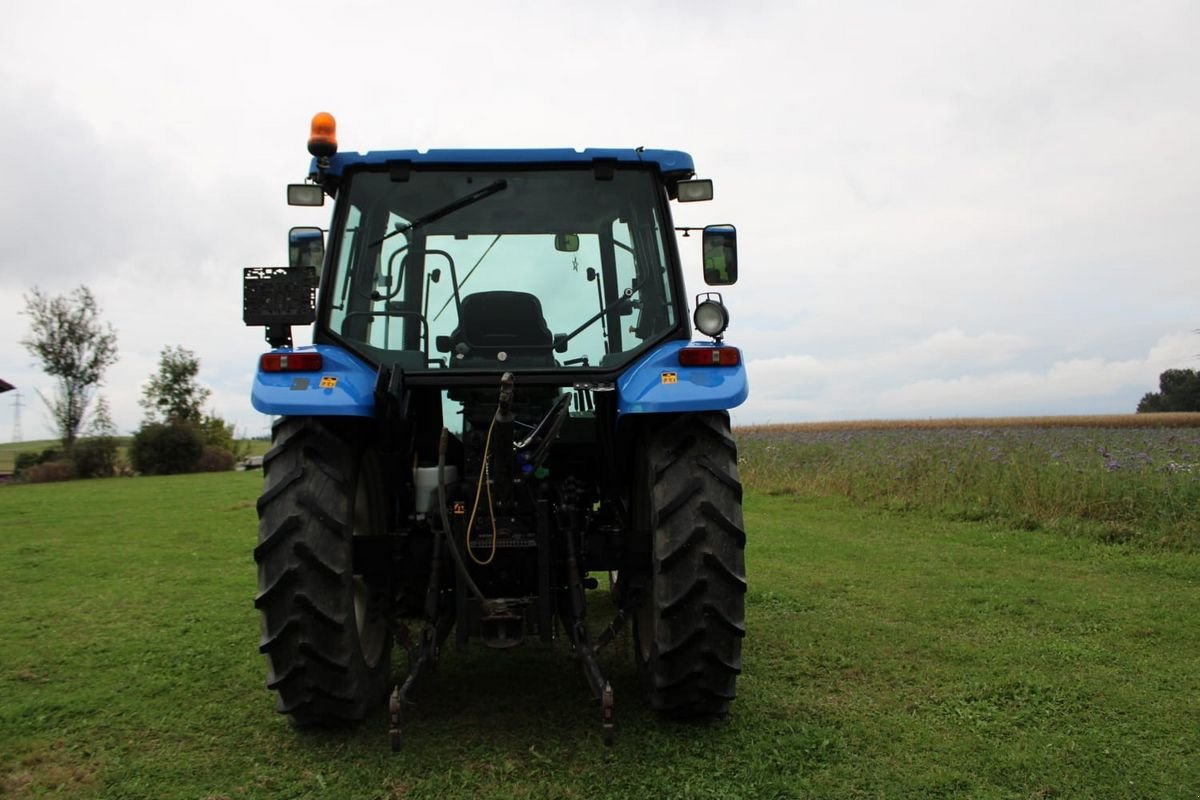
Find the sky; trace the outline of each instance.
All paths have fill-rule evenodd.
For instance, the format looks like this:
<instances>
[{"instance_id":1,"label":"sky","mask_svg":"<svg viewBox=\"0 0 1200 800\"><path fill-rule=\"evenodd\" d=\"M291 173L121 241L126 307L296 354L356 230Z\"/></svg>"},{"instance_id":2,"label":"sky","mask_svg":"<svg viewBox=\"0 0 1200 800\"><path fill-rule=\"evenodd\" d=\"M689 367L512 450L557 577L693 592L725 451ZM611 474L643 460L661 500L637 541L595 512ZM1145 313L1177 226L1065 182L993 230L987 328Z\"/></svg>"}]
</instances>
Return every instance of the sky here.
<instances>
[{"instance_id":1,"label":"sky","mask_svg":"<svg viewBox=\"0 0 1200 800\"><path fill-rule=\"evenodd\" d=\"M734 424L826 420L1129 413L1166 368L1200 368L1200 47L1200 4L1192 2L777 2L512 0L506 3L106 2L7 0L0 35L0 147L4 152L0 220L0 375L21 391L19 429L14 391L0 396L0 440L54 438L37 392L54 388L19 342L30 331L23 298L35 287L56 295L86 284L118 333L119 358L101 389L123 434L139 427L141 393L166 345L183 346L198 355L211 410L237 425L239 435L265 435L270 420L251 409L248 396L263 332L240 323L242 267L284 265L289 226L326 224L329 209L288 208L283 187L306 177L308 121L317 110L335 113L342 150L446 147L651 147L686 150L716 187L714 201L675 207L676 225L731 223L738 227L740 283L723 291L732 319L726 340L741 347L748 364L751 397L734 412ZM701 292L699 239L680 239L690 291Z\"/></svg>"}]
</instances>

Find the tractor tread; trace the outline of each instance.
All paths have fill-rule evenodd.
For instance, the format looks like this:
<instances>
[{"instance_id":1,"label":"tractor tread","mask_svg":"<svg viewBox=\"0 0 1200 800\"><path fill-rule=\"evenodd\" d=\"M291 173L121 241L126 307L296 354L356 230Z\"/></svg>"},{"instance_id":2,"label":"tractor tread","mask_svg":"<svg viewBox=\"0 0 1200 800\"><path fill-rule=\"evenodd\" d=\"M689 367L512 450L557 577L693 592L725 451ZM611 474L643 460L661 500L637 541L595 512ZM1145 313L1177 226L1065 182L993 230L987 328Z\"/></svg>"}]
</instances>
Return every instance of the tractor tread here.
<instances>
[{"instance_id":1,"label":"tractor tread","mask_svg":"<svg viewBox=\"0 0 1200 800\"><path fill-rule=\"evenodd\" d=\"M295 534L303 522L299 515L293 514L286 517L269 532L264 537L260 543L253 549L253 557L257 563L261 563L266 553L285 544Z\"/></svg>"},{"instance_id":2,"label":"tractor tread","mask_svg":"<svg viewBox=\"0 0 1200 800\"><path fill-rule=\"evenodd\" d=\"M298 541L293 548L297 557L309 566L313 567L318 572L324 574L335 581L339 581L345 573L345 569L340 569L329 563L309 544L304 541Z\"/></svg>"},{"instance_id":3,"label":"tractor tread","mask_svg":"<svg viewBox=\"0 0 1200 800\"><path fill-rule=\"evenodd\" d=\"M744 594L747 590L747 582L743 573L736 572L725 564L718 555L707 551L703 556L703 563L710 569L711 573L718 576L736 591Z\"/></svg>"},{"instance_id":4,"label":"tractor tread","mask_svg":"<svg viewBox=\"0 0 1200 800\"><path fill-rule=\"evenodd\" d=\"M706 538L706 530L702 527L695 527L685 538L674 544L666 543L665 546L670 548L660 557L659 572L670 571L678 561L691 556Z\"/></svg>"},{"instance_id":5,"label":"tractor tread","mask_svg":"<svg viewBox=\"0 0 1200 800\"><path fill-rule=\"evenodd\" d=\"M637 489L647 493L642 513L653 537L650 583L643 602L651 604L635 615L636 625L650 628L638 631L636 653L641 681L651 707L673 717L720 717L727 713L736 694L736 678L741 672L741 642L745 635L744 600L746 589L741 483L738 476L736 447L726 412L696 412L656 418L645 436L643 480L650 483Z\"/></svg>"},{"instance_id":6,"label":"tractor tread","mask_svg":"<svg viewBox=\"0 0 1200 800\"><path fill-rule=\"evenodd\" d=\"M377 702L382 703L390 670L388 651L371 667L361 654L354 613L351 510L358 471L359 445L364 439L352 422L302 417L281 419L273 428L273 444L263 461L264 488L258 503L259 541L254 550L259 587L254 603L261 613L263 634L258 648L267 658L267 687L278 694L277 710L288 716L293 725L305 727L360 721Z\"/></svg>"},{"instance_id":7,"label":"tractor tread","mask_svg":"<svg viewBox=\"0 0 1200 800\"><path fill-rule=\"evenodd\" d=\"M704 594L707 587L707 578L701 578L684 588L677 596L668 600L661 606L659 613L661 617L668 618L672 616L683 607L697 597Z\"/></svg>"}]
</instances>

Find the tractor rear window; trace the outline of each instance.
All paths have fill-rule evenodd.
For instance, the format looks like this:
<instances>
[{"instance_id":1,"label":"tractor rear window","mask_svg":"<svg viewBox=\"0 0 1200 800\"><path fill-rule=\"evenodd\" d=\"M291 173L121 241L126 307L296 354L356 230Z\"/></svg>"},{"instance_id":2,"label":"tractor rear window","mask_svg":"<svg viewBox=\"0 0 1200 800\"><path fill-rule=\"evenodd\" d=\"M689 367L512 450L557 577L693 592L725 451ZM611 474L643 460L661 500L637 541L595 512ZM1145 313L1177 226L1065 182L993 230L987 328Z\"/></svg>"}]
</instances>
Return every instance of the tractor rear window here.
<instances>
[{"instance_id":1,"label":"tractor rear window","mask_svg":"<svg viewBox=\"0 0 1200 800\"><path fill-rule=\"evenodd\" d=\"M665 262L667 225L661 216L661 191L653 173L638 169L615 170L611 180L598 180L591 168L554 170L413 170L406 180L393 181L388 171L352 173L341 191L340 227L331 238L336 271L326 279L324 309L327 328L371 357L402 363L407 370L592 368L618 366L676 327L679 311Z\"/></svg>"}]
</instances>

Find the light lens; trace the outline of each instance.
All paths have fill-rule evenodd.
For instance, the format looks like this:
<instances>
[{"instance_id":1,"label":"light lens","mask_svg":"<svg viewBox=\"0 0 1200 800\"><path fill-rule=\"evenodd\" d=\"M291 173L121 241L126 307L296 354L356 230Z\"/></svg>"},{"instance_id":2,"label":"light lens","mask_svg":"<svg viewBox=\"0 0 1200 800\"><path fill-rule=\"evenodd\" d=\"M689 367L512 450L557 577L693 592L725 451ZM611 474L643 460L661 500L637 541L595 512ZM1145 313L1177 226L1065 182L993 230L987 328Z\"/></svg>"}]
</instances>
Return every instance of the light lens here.
<instances>
[{"instance_id":1,"label":"light lens","mask_svg":"<svg viewBox=\"0 0 1200 800\"><path fill-rule=\"evenodd\" d=\"M333 156L337 151L336 124L334 117L326 112L319 112L312 118L308 143L308 151L317 158Z\"/></svg>"},{"instance_id":2,"label":"light lens","mask_svg":"<svg viewBox=\"0 0 1200 800\"><path fill-rule=\"evenodd\" d=\"M716 347L685 347L678 352L678 359L681 366L693 366L697 367L714 366L737 366L740 362L740 351L734 347L720 346Z\"/></svg>"},{"instance_id":3,"label":"light lens","mask_svg":"<svg viewBox=\"0 0 1200 800\"><path fill-rule=\"evenodd\" d=\"M333 116L326 112L319 112L312 117L310 132L310 141L319 140L336 146L337 142L336 137L336 122Z\"/></svg>"},{"instance_id":4,"label":"light lens","mask_svg":"<svg viewBox=\"0 0 1200 800\"><path fill-rule=\"evenodd\" d=\"M678 184L678 201L683 202L707 201L713 199L713 182L709 179L692 180L682 181Z\"/></svg>"},{"instance_id":5,"label":"light lens","mask_svg":"<svg viewBox=\"0 0 1200 800\"><path fill-rule=\"evenodd\" d=\"M321 353L309 352L298 353L290 352L288 353L268 353L261 356L260 365L263 372L288 372L319 371L323 365Z\"/></svg>"},{"instance_id":6,"label":"light lens","mask_svg":"<svg viewBox=\"0 0 1200 800\"><path fill-rule=\"evenodd\" d=\"M289 184L287 188L287 198L289 206L323 206L324 194L321 185L311 184Z\"/></svg>"},{"instance_id":7,"label":"light lens","mask_svg":"<svg viewBox=\"0 0 1200 800\"><path fill-rule=\"evenodd\" d=\"M728 312L722 304L712 300L705 300L698 305L694 313L693 319L696 327L701 333L711 337L716 337L721 335L727 327L729 321Z\"/></svg>"}]
</instances>

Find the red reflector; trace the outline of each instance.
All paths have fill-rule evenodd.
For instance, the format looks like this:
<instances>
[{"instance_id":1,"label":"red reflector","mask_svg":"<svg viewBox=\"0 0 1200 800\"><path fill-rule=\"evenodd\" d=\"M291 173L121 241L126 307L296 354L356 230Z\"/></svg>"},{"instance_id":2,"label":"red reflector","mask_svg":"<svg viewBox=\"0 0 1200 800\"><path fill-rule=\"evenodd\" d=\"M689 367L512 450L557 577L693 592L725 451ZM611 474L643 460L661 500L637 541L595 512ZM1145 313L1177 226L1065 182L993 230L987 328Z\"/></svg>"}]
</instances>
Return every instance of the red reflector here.
<instances>
[{"instance_id":1,"label":"red reflector","mask_svg":"<svg viewBox=\"0 0 1200 800\"><path fill-rule=\"evenodd\" d=\"M678 361L681 366L737 366L740 362L740 351L734 347L685 347L678 352Z\"/></svg>"},{"instance_id":2,"label":"red reflector","mask_svg":"<svg viewBox=\"0 0 1200 800\"><path fill-rule=\"evenodd\" d=\"M320 371L323 363L321 353L309 352L301 353L269 353L262 355L260 363L262 371L267 372L312 371Z\"/></svg>"}]
</instances>

